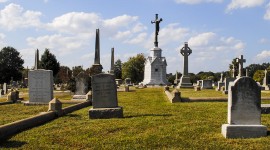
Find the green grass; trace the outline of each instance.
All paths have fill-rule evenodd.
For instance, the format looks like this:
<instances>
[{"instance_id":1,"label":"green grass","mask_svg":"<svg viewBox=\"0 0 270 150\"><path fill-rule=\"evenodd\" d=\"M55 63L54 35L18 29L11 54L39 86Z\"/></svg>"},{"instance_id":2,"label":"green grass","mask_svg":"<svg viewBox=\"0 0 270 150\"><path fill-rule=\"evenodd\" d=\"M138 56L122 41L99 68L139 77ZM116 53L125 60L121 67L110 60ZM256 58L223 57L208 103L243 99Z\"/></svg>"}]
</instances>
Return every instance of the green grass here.
<instances>
[{"instance_id":1,"label":"green grass","mask_svg":"<svg viewBox=\"0 0 270 150\"><path fill-rule=\"evenodd\" d=\"M219 91L215 91L215 89L203 89L200 91L196 91L193 89L185 89L183 88L179 90L181 92L181 96L183 97L187 97L185 98L190 97L227 97L227 95L221 93L223 92Z\"/></svg>"},{"instance_id":2,"label":"green grass","mask_svg":"<svg viewBox=\"0 0 270 150\"><path fill-rule=\"evenodd\" d=\"M162 88L148 88L146 89L137 89L136 92L118 92L119 105L124 107L124 118L120 119L88 119L88 112L90 107L79 110L43 125L23 132L16 135L10 139L4 142L0 145L1 149L9 149L13 148L24 149L187 149L185 148L194 149L269 149L270 137L266 137L253 139L225 139L221 134L221 125L227 122L227 102L201 102L179 103L172 104L168 102ZM270 127L270 115L262 115L262 124Z\"/></svg>"},{"instance_id":3,"label":"green grass","mask_svg":"<svg viewBox=\"0 0 270 150\"><path fill-rule=\"evenodd\" d=\"M40 113L40 112L44 112L48 111L48 105L35 105L25 106L21 103L14 103L16 104L0 105L0 125L2 125L13 122L19 120L34 116ZM63 108L66 107L70 106L72 104L63 104L62 106Z\"/></svg>"}]
</instances>

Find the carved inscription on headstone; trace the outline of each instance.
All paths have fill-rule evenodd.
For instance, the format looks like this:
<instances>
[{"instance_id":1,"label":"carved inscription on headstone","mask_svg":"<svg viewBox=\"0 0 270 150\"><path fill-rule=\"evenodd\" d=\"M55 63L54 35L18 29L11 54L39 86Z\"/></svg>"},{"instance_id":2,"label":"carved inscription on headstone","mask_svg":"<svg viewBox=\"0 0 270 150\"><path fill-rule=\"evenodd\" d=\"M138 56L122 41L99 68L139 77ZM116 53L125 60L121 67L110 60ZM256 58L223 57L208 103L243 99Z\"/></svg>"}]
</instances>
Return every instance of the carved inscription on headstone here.
<instances>
[{"instance_id":1,"label":"carved inscription on headstone","mask_svg":"<svg viewBox=\"0 0 270 150\"><path fill-rule=\"evenodd\" d=\"M244 125L260 125L261 123L261 102L260 97L261 99L261 94L260 89L257 84L254 80L248 77L243 77L238 79L232 84L230 84L229 91L228 100L229 98L228 107L228 120L229 124Z\"/></svg>"},{"instance_id":2,"label":"carved inscription on headstone","mask_svg":"<svg viewBox=\"0 0 270 150\"><path fill-rule=\"evenodd\" d=\"M108 74L100 74L92 76L92 86L93 100L92 105L93 103L93 108L113 108L118 107L117 94L115 79L114 75Z\"/></svg>"},{"instance_id":3,"label":"carved inscription on headstone","mask_svg":"<svg viewBox=\"0 0 270 150\"><path fill-rule=\"evenodd\" d=\"M47 103L51 100L53 99L53 72L50 70L31 70L28 75L29 81L29 102L42 103Z\"/></svg>"}]
</instances>

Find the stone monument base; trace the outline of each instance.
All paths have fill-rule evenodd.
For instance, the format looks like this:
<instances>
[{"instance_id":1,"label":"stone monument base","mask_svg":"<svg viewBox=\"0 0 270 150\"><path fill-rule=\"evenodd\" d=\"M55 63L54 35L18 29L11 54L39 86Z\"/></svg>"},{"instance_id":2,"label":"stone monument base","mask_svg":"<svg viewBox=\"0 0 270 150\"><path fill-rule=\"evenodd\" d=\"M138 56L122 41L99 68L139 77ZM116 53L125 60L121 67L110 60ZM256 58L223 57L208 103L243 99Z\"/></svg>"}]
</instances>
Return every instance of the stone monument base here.
<instances>
[{"instance_id":1,"label":"stone monument base","mask_svg":"<svg viewBox=\"0 0 270 150\"><path fill-rule=\"evenodd\" d=\"M190 81L190 77L188 76L183 76L182 78L181 76L180 82L177 87L178 88L194 88L194 87Z\"/></svg>"},{"instance_id":2,"label":"stone monument base","mask_svg":"<svg viewBox=\"0 0 270 150\"><path fill-rule=\"evenodd\" d=\"M257 138L267 136L267 127L262 125L237 125L223 124L222 127L222 133L225 138Z\"/></svg>"},{"instance_id":3,"label":"stone monument base","mask_svg":"<svg viewBox=\"0 0 270 150\"><path fill-rule=\"evenodd\" d=\"M87 100L87 96L85 95L74 95L72 98L72 100Z\"/></svg>"},{"instance_id":4,"label":"stone monument base","mask_svg":"<svg viewBox=\"0 0 270 150\"><path fill-rule=\"evenodd\" d=\"M89 118L92 119L102 119L117 118L123 118L123 108L121 107L118 107L114 108L91 108L89 111Z\"/></svg>"}]
</instances>

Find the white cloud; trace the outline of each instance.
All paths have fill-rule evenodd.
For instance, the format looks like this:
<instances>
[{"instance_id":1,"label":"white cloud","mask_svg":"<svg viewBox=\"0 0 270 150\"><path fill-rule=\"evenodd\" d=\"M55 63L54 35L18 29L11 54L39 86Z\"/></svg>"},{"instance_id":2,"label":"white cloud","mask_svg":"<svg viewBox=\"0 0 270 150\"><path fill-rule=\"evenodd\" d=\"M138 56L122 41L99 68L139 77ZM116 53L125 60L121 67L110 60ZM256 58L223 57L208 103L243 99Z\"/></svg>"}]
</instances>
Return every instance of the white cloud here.
<instances>
[{"instance_id":1,"label":"white cloud","mask_svg":"<svg viewBox=\"0 0 270 150\"><path fill-rule=\"evenodd\" d=\"M133 44L137 44L141 43L146 39L147 35L147 33L141 33L139 34L135 37L133 39L127 40L126 39L125 43Z\"/></svg>"},{"instance_id":2,"label":"white cloud","mask_svg":"<svg viewBox=\"0 0 270 150\"><path fill-rule=\"evenodd\" d=\"M255 58L256 60L256 62L262 62L266 61L269 62L270 58L270 50L263 50L261 53L257 54Z\"/></svg>"},{"instance_id":3,"label":"white cloud","mask_svg":"<svg viewBox=\"0 0 270 150\"><path fill-rule=\"evenodd\" d=\"M230 4L227 6L227 10L228 12L235 9L243 8L247 8L254 7L262 5L265 1L266 0L232 0Z\"/></svg>"},{"instance_id":4,"label":"white cloud","mask_svg":"<svg viewBox=\"0 0 270 150\"><path fill-rule=\"evenodd\" d=\"M8 5L3 8L5 9L0 10L0 26L9 30L15 29L17 28L36 27L40 25L40 23L41 25L39 17L43 14L41 12L35 11L26 10L26 11L19 5L12 3Z\"/></svg>"},{"instance_id":5,"label":"white cloud","mask_svg":"<svg viewBox=\"0 0 270 150\"><path fill-rule=\"evenodd\" d=\"M47 24L47 29L56 31L62 33L77 34L82 33L86 34L87 33L94 33L95 29L99 27L101 23L101 19L99 15L95 13L74 12L73 12L71 12L55 18L52 22Z\"/></svg>"},{"instance_id":6,"label":"white cloud","mask_svg":"<svg viewBox=\"0 0 270 150\"><path fill-rule=\"evenodd\" d=\"M129 25L129 24L138 20L138 17L136 16L129 16L125 14L121 16L120 16L110 19L104 20L103 23L104 27L114 28L125 27Z\"/></svg>"},{"instance_id":7,"label":"white cloud","mask_svg":"<svg viewBox=\"0 0 270 150\"><path fill-rule=\"evenodd\" d=\"M43 49L47 48L51 49L56 53L60 55L61 54L67 54L73 52L75 53L76 50L80 50L82 48L86 45L88 45L88 43L87 39L84 39L84 37L76 36L64 36L60 34L56 34L52 35L48 35L42 36L35 38L31 37L27 38L27 42L29 46L36 48Z\"/></svg>"},{"instance_id":8,"label":"white cloud","mask_svg":"<svg viewBox=\"0 0 270 150\"><path fill-rule=\"evenodd\" d=\"M160 47L162 47L166 45L170 44L174 42L179 42L185 38L188 35L189 29L187 28L180 27L178 23L171 23L173 24L169 24L163 28L159 31L159 43ZM146 44L146 47L149 48L153 47L154 37L154 32L153 32L150 38Z\"/></svg>"},{"instance_id":9,"label":"white cloud","mask_svg":"<svg viewBox=\"0 0 270 150\"><path fill-rule=\"evenodd\" d=\"M0 33L0 47L2 47L6 46L5 39L6 35L2 33Z\"/></svg>"},{"instance_id":10,"label":"white cloud","mask_svg":"<svg viewBox=\"0 0 270 150\"><path fill-rule=\"evenodd\" d=\"M191 37L188 42L190 42L188 43L195 47L208 45L210 41L214 39L216 35L215 33L211 32L206 32L208 33L203 33L198 35L194 37Z\"/></svg>"},{"instance_id":11,"label":"white cloud","mask_svg":"<svg viewBox=\"0 0 270 150\"><path fill-rule=\"evenodd\" d=\"M270 2L269 2L266 7L266 13L264 15L264 19L266 20L270 20Z\"/></svg>"},{"instance_id":12,"label":"white cloud","mask_svg":"<svg viewBox=\"0 0 270 150\"><path fill-rule=\"evenodd\" d=\"M0 0L0 3L4 3L10 1L8 0Z\"/></svg>"},{"instance_id":13,"label":"white cloud","mask_svg":"<svg viewBox=\"0 0 270 150\"><path fill-rule=\"evenodd\" d=\"M259 41L259 43L264 44L268 43L269 41L269 40L265 38L261 38Z\"/></svg>"},{"instance_id":14,"label":"white cloud","mask_svg":"<svg viewBox=\"0 0 270 150\"><path fill-rule=\"evenodd\" d=\"M222 0L175 0L176 3L179 3L192 4L207 3L220 3L224 1Z\"/></svg>"}]
</instances>

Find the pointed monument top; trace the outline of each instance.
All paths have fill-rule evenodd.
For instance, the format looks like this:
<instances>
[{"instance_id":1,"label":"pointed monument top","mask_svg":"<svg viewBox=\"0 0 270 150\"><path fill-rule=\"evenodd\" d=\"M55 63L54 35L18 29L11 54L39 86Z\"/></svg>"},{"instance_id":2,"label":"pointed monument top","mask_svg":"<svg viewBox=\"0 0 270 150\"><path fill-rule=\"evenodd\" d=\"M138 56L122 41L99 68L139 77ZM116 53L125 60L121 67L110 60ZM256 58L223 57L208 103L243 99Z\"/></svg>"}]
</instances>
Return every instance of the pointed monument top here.
<instances>
[{"instance_id":1,"label":"pointed monument top","mask_svg":"<svg viewBox=\"0 0 270 150\"><path fill-rule=\"evenodd\" d=\"M40 69L39 68L39 50L37 49L35 53L35 63L34 70Z\"/></svg>"},{"instance_id":2,"label":"pointed monument top","mask_svg":"<svg viewBox=\"0 0 270 150\"><path fill-rule=\"evenodd\" d=\"M99 33L99 29L96 29L96 35L95 50L95 55L94 64L100 64L100 40Z\"/></svg>"}]
</instances>

